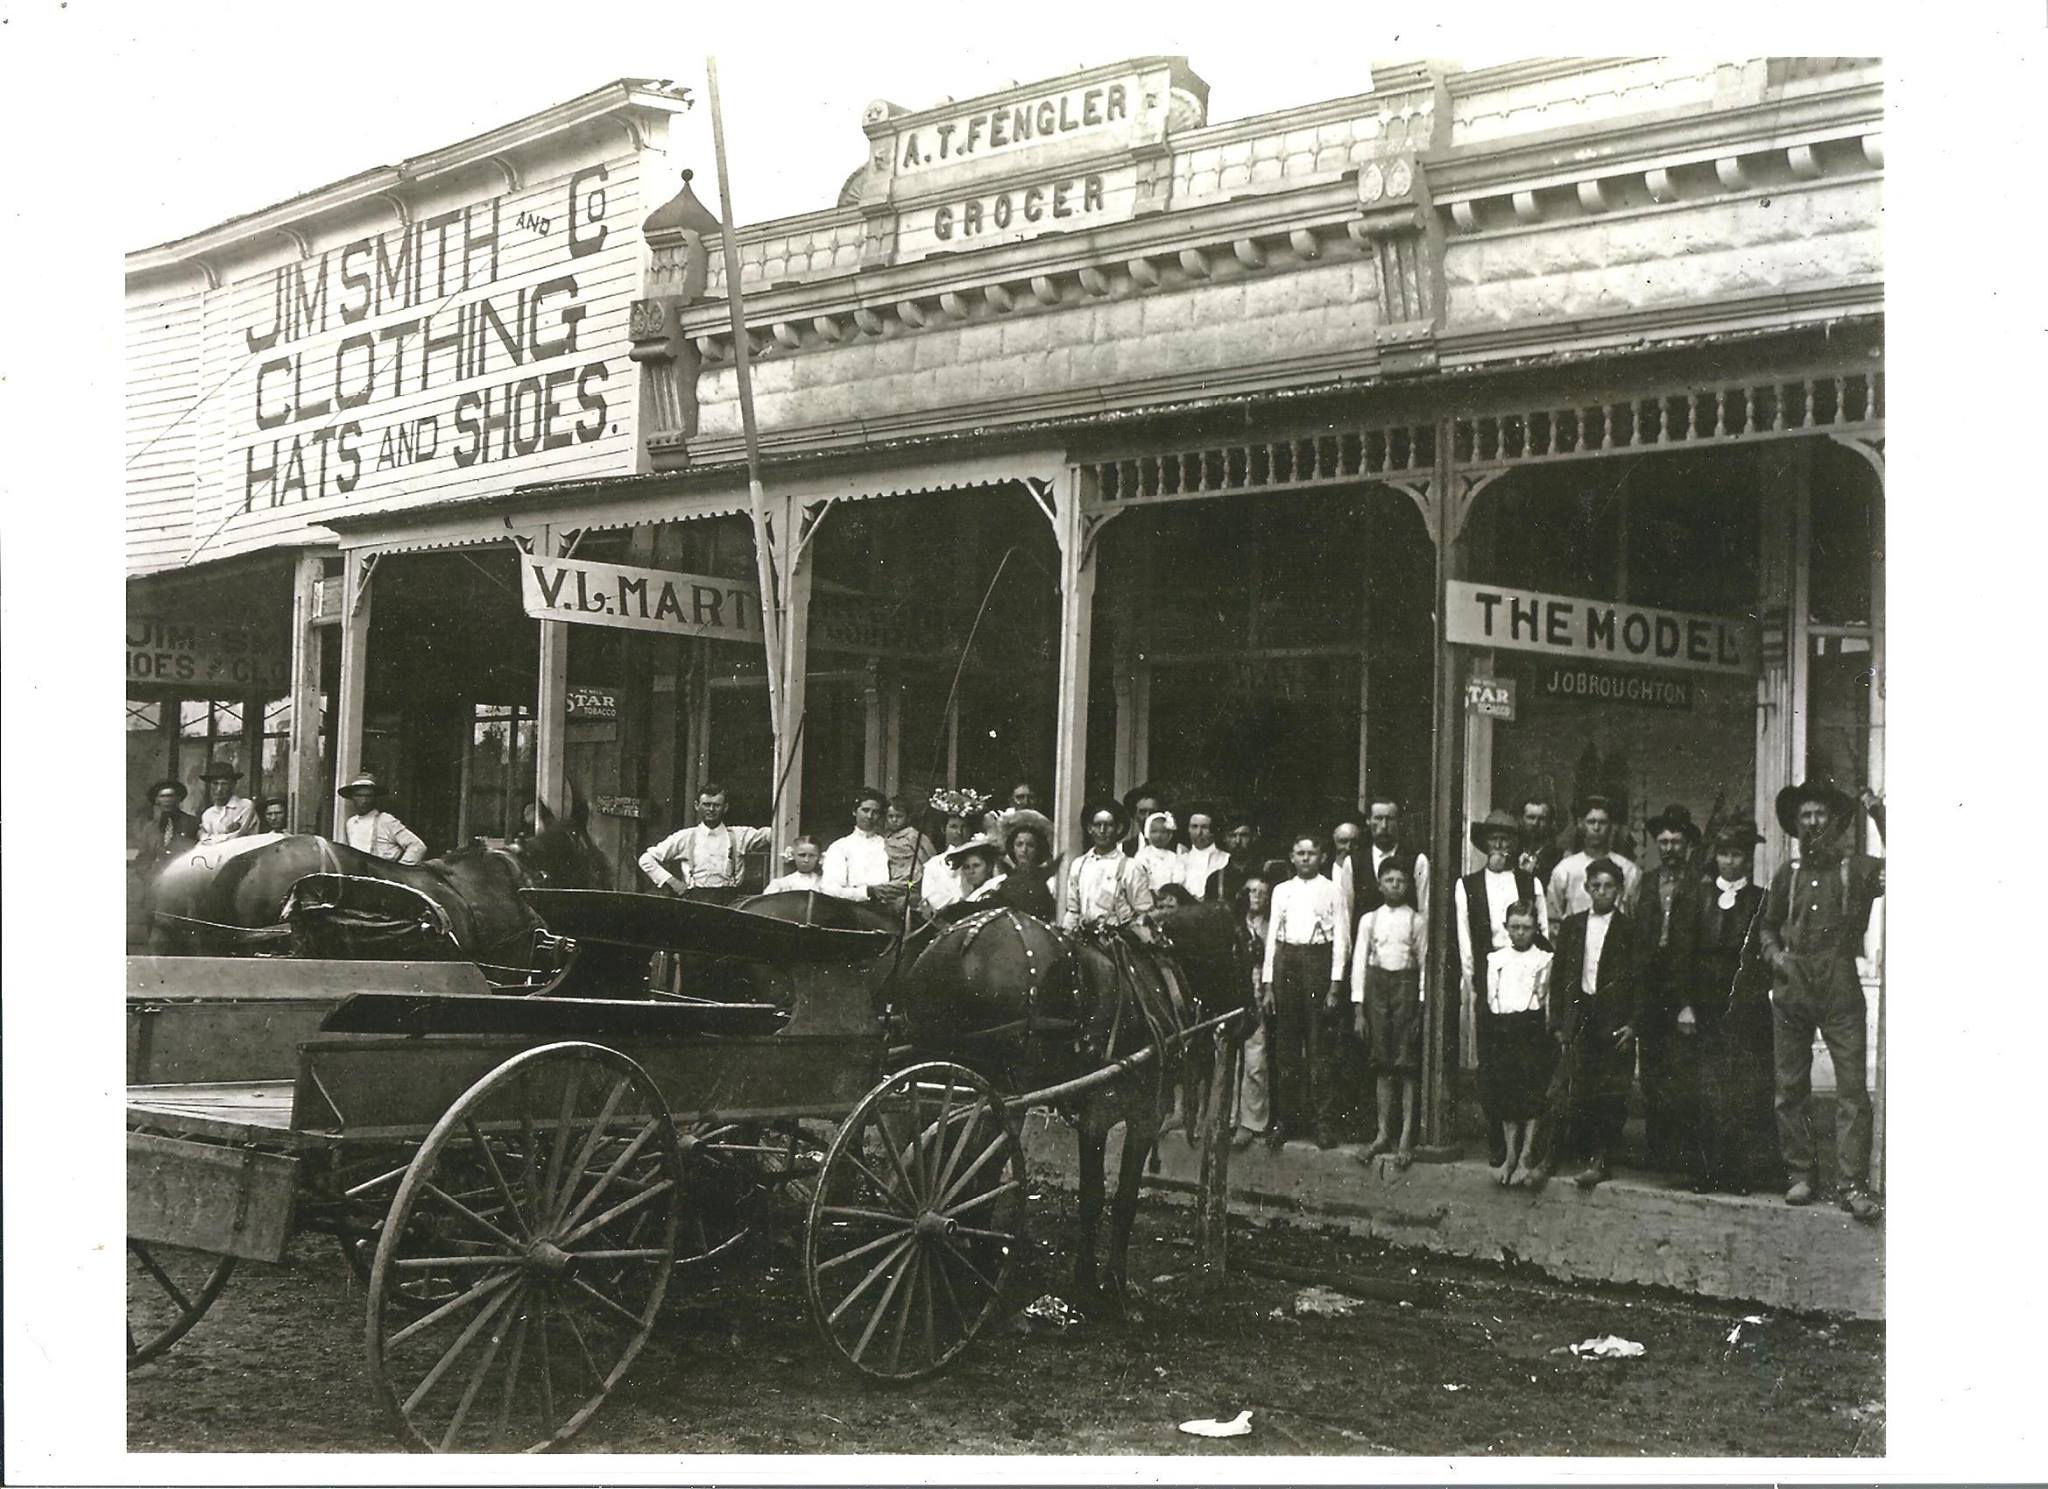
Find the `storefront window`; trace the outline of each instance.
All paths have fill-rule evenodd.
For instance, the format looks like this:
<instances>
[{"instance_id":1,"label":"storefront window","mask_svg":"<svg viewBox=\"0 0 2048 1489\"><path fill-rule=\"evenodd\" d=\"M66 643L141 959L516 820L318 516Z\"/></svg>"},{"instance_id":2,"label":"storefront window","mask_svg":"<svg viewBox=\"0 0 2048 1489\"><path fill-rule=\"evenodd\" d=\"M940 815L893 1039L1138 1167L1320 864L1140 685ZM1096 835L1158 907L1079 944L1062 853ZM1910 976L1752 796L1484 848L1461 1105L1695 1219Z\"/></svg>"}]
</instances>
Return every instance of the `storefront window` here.
<instances>
[{"instance_id":1,"label":"storefront window","mask_svg":"<svg viewBox=\"0 0 2048 1489\"><path fill-rule=\"evenodd\" d=\"M178 744L175 774L191 788L195 800L204 794L199 778L210 761L222 760L244 771L243 779L237 783L237 790L246 796L260 788L260 782L249 778L249 762L244 758L243 709L239 702L196 699L178 701Z\"/></svg>"},{"instance_id":2,"label":"storefront window","mask_svg":"<svg viewBox=\"0 0 2048 1489\"><path fill-rule=\"evenodd\" d=\"M475 704L473 712L465 804L464 833L469 836L511 837L519 830L522 809L532 797L535 724L533 709L527 705Z\"/></svg>"}]
</instances>

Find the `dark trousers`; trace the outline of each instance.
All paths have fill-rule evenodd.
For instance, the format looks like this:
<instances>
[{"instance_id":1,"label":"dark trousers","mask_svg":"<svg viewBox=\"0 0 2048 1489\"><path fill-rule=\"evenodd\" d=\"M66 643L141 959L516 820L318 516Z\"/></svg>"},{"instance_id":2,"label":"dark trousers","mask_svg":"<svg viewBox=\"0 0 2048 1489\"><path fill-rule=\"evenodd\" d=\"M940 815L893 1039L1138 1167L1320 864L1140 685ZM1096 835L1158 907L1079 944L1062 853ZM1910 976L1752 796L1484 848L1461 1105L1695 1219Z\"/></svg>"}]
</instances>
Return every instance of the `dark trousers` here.
<instances>
[{"instance_id":1,"label":"dark trousers","mask_svg":"<svg viewBox=\"0 0 2048 1489\"><path fill-rule=\"evenodd\" d=\"M1640 1074L1645 1110L1645 1145L1647 1166L1653 1169L1685 1169L1698 1162L1697 1121L1702 1065L1701 1032L1686 1035L1678 1030L1676 1010L1659 1010L1640 1031Z\"/></svg>"},{"instance_id":2,"label":"dark trousers","mask_svg":"<svg viewBox=\"0 0 2048 1489\"><path fill-rule=\"evenodd\" d=\"M1334 1114L1337 1087L1333 1072L1338 1040L1326 1005L1330 988L1333 948L1329 945L1295 946L1282 943L1275 948L1273 1026L1268 1037L1268 1086L1273 1121L1293 1133L1304 1134L1329 1124Z\"/></svg>"},{"instance_id":3,"label":"dark trousers","mask_svg":"<svg viewBox=\"0 0 2048 1489\"><path fill-rule=\"evenodd\" d=\"M1817 1169L1809 1117L1813 1039L1817 1031L1827 1048L1835 1069L1838 1181L1843 1188L1862 1186L1868 1177L1872 1132L1871 1108L1866 1086L1866 1001L1851 958L1841 955L1791 955L1776 976L1773 1003L1775 1070L1775 1104L1781 1153L1791 1180L1814 1180Z\"/></svg>"},{"instance_id":4,"label":"dark trousers","mask_svg":"<svg viewBox=\"0 0 2048 1489\"><path fill-rule=\"evenodd\" d=\"M1582 1159L1613 1161L1624 1129L1635 1060L1633 1047L1615 1048L1613 1031L1591 1026L1581 1030L1573 1042L1568 1141L1570 1153Z\"/></svg>"}]
</instances>

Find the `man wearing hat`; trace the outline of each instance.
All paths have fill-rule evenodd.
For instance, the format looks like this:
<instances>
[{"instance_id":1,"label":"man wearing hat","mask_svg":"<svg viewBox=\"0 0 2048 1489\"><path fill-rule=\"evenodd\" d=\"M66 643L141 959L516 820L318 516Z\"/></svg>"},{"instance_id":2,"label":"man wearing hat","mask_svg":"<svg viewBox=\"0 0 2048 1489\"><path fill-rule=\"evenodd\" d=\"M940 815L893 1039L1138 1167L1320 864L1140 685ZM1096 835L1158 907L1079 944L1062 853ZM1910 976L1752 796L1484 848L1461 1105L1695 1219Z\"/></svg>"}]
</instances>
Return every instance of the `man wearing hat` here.
<instances>
[{"instance_id":1,"label":"man wearing hat","mask_svg":"<svg viewBox=\"0 0 2048 1489\"><path fill-rule=\"evenodd\" d=\"M1700 1085L1701 1015L1694 1005L1695 965L1706 889L1692 858L1703 837L1687 807L1671 804L1646 826L1658 849L1658 867L1641 881L1638 898L1639 970L1644 1015L1637 1030L1640 1044L1647 1162L1652 1169L1699 1168L1695 1142Z\"/></svg>"},{"instance_id":2,"label":"man wearing hat","mask_svg":"<svg viewBox=\"0 0 2048 1489\"><path fill-rule=\"evenodd\" d=\"M289 805L288 798L281 796L272 796L262 799L258 804L262 832L285 834L290 831L288 823Z\"/></svg>"},{"instance_id":3,"label":"man wearing hat","mask_svg":"<svg viewBox=\"0 0 2048 1489\"><path fill-rule=\"evenodd\" d=\"M1121 849L1120 842L1127 821L1122 808L1114 799L1104 798L1084 811L1082 825L1090 846L1086 852L1075 855L1067 872L1067 893L1060 924L1067 929L1128 924L1152 908L1152 888L1141 867Z\"/></svg>"},{"instance_id":4,"label":"man wearing hat","mask_svg":"<svg viewBox=\"0 0 2048 1489\"><path fill-rule=\"evenodd\" d=\"M1550 921L1557 923L1592 906L1585 884L1586 869L1594 860L1605 859L1615 864L1622 876L1621 910L1633 914L1641 876L1639 867L1615 849L1616 812L1613 803L1606 796L1590 795L1582 798L1577 807L1581 839L1581 849L1561 859L1552 872L1548 884Z\"/></svg>"},{"instance_id":5,"label":"man wearing hat","mask_svg":"<svg viewBox=\"0 0 2048 1489\"><path fill-rule=\"evenodd\" d=\"M381 787L372 774L364 771L336 792L349 802L349 813L344 822L343 837L346 845L378 858L406 865L418 864L426 857L426 845L394 815L380 808Z\"/></svg>"},{"instance_id":6,"label":"man wearing hat","mask_svg":"<svg viewBox=\"0 0 2048 1489\"><path fill-rule=\"evenodd\" d=\"M153 783L146 794L147 809L132 825L130 839L132 869L145 881L152 879L164 863L197 843L201 828L200 820L181 808L188 793L186 787L176 779L164 778Z\"/></svg>"},{"instance_id":7,"label":"man wearing hat","mask_svg":"<svg viewBox=\"0 0 2048 1489\"><path fill-rule=\"evenodd\" d=\"M1460 958L1460 1055L1462 1068L1476 1069L1481 1059L1486 1017L1487 960L1493 953L1511 948L1505 922L1509 908L1522 901L1533 902L1537 906L1539 936L1547 947L1550 930L1549 914L1535 876L1514 862L1521 838L1520 825L1505 811L1495 810L1483 821L1469 825L1469 841L1487 857L1483 867L1458 879L1454 889L1454 918ZM1491 1165L1499 1166L1505 1158L1506 1146L1498 1117L1491 1109L1485 1111ZM1481 1083L1482 1098L1490 1094L1488 1085Z\"/></svg>"},{"instance_id":8,"label":"man wearing hat","mask_svg":"<svg viewBox=\"0 0 2048 1489\"><path fill-rule=\"evenodd\" d=\"M202 846L222 843L262 830L255 802L236 793L235 787L241 772L226 760L214 760L199 776L206 785L209 804L201 816L198 843Z\"/></svg>"},{"instance_id":9,"label":"man wearing hat","mask_svg":"<svg viewBox=\"0 0 2048 1489\"><path fill-rule=\"evenodd\" d=\"M1800 1206L1815 1199L1817 1174L1809 1117L1812 1046L1816 1031L1826 1043L1835 1069L1839 1203L1858 1220L1874 1219L1881 1211L1867 1188L1872 1132L1870 1103L1866 1088L1866 1004L1856 966L1874 900L1885 892L1883 862L1850 850L1856 801L1829 783L1809 782L1785 788L1776 799L1777 820L1797 841L1797 856L1780 868L1765 900L1758 936L1773 975L1775 1102L1781 1151L1788 1173L1787 1203Z\"/></svg>"}]
</instances>

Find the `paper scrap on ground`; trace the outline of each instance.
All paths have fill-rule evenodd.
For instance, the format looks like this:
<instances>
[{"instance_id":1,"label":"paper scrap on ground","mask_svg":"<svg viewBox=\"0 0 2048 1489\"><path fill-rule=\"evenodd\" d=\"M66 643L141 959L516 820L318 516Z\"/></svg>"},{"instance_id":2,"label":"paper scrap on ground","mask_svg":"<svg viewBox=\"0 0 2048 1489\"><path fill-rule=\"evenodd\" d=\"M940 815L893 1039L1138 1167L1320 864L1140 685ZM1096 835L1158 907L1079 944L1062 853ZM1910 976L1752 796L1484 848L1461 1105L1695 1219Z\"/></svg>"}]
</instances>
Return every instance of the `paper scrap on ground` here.
<instances>
[{"instance_id":1,"label":"paper scrap on ground","mask_svg":"<svg viewBox=\"0 0 2048 1489\"><path fill-rule=\"evenodd\" d=\"M1608 1335L1586 1340L1570 1346L1570 1352L1578 1358L1613 1359L1639 1357L1645 1354L1645 1347L1640 1343L1612 1335Z\"/></svg>"},{"instance_id":2,"label":"paper scrap on ground","mask_svg":"<svg viewBox=\"0 0 2048 1489\"><path fill-rule=\"evenodd\" d=\"M1040 1329L1063 1330L1080 1321L1080 1315L1064 1300L1053 1294L1044 1294L1021 1311L1029 1327Z\"/></svg>"},{"instance_id":3,"label":"paper scrap on ground","mask_svg":"<svg viewBox=\"0 0 2048 1489\"><path fill-rule=\"evenodd\" d=\"M1358 1300L1321 1285L1315 1285L1302 1289L1296 1296L1293 1304L1296 1315L1343 1316L1352 1312L1358 1305Z\"/></svg>"},{"instance_id":4,"label":"paper scrap on ground","mask_svg":"<svg viewBox=\"0 0 2048 1489\"><path fill-rule=\"evenodd\" d=\"M1442 1388L1449 1392L1454 1392L1466 1389L1465 1385L1452 1383L1444 1383Z\"/></svg>"},{"instance_id":5,"label":"paper scrap on ground","mask_svg":"<svg viewBox=\"0 0 2048 1489\"><path fill-rule=\"evenodd\" d=\"M1234 1418L1226 1422L1213 1419L1199 1419L1182 1422L1178 1425L1181 1432L1203 1437L1222 1438L1250 1435L1252 1429L1250 1424L1252 1413L1250 1409L1245 1409Z\"/></svg>"}]
</instances>

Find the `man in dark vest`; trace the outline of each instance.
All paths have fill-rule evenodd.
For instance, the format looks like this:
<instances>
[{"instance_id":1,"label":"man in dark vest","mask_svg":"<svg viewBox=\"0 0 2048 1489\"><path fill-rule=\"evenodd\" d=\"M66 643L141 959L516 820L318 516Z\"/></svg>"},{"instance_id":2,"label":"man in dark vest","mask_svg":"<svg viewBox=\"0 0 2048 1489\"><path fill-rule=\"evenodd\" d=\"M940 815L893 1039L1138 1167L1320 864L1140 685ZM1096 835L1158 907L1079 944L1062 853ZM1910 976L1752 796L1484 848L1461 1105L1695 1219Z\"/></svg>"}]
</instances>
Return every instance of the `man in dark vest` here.
<instances>
[{"instance_id":1,"label":"man in dark vest","mask_svg":"<svg viewBox=\"0 0 2048 1489\"><path fill-rule=\"evenodd\" d=\"M1646 825L1657 846L1658 866L1639 883L1636 919L1641 938L1640 970L1645 1016L1637 1031L1640 1038L1647 1166L1653 1169L1702 1168L1695 1147L1703 1043L1700 1012L1694 1005L1700 927L1706 893L1692 854L1703 838L1688 809L1673 804Z\"/></svg>"},{"instance_id":2,"label":"man in dark vest","mask_svg":"<svg viewBox=\"0 0 2048 1489\"><path fill-rule=\"evenodd\" d=\"M1515 819L1498 809L1468 830L1472 843L1487 856L1485 866L1458 880L1454 892L1454 917L1460 960L1461 1061L1465 1068L1475 1068L1484 1057L1487 958L1494 952L1510 946L1505 924L1508 909L1517 902L1532 901L1537 907L1540 945L1548 946L1549 927L1542 894L1534 874L1513 864L1522 835ZM1505 1159L1505 1142L1497 1113L1486 1109L1490 1165L1498 1167ZM1481 1083L1482 1105L1488 1085Z\"/></svg>"}]
</instances>

